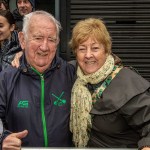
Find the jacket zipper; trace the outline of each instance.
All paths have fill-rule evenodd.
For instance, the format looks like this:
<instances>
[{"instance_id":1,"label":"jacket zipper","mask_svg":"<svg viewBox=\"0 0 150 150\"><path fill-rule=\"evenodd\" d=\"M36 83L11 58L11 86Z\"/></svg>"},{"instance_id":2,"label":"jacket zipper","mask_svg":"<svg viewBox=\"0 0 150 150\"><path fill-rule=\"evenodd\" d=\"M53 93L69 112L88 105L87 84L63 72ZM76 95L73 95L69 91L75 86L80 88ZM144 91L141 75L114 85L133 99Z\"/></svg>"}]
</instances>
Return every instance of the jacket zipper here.
<instances>
[{"instance_id":1,"label":"jacket zipper","mask_svg":"<svg viewBox=\"0 0 150 150\"><path fill-rule=\"evenodd\" d=\"M48 147L48 139L47 132L46 121L45 117L44 104L44 97L45 93L43 92L45 92L44 85L44 75L38 72L35 68L31 67L33 71L39 75L41 80L41 107L42 121L43 126L44 140L44 146L47 147Z\"/></svg>"}]
</instances>

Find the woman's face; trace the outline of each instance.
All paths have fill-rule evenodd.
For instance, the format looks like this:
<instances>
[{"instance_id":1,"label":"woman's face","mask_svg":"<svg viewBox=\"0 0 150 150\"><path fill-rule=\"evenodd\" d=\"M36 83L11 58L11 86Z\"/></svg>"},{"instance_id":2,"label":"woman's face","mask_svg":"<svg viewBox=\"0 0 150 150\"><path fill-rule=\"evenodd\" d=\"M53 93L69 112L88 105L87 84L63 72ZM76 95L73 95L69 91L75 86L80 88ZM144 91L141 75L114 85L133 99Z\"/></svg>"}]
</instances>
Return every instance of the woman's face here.
<instances>
[{"instance_id":1,"label":"woman's face","mask_svg":"<svg viewBox=\"0 0 150 150\"><path fill-rule=\"evenodd\" d=\"M11 26L8 22L6 18L2 16L0 16L0 41L4 41L5 39L9 39L11 37L11 33L14 29L14 26Z\"/></svg>"},{"instance_id":2,"label":"woman's face","mask_svg":"<svg viewBox=\"0 0 150 150\"><path fill-rule=\"evenodd\" d=\"M106 60L107 56L107 53L106 55L105 50L103 44L101 44L96 40L92 38L89 37L86 41L80 44L79 45L77 49L76 50L76 56L78 63L82 70L85 75L90 74L95 72L102 67Z\"/></svg>"}]
</instances>

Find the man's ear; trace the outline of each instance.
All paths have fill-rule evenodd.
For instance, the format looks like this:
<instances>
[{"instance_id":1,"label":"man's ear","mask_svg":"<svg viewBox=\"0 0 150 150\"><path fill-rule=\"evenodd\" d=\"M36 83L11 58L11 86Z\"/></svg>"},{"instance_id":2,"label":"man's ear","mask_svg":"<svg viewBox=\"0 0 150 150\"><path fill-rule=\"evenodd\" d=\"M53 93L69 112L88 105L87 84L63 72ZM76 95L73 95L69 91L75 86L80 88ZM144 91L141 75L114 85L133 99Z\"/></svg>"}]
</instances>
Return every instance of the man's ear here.
<instances>
[{"instance_id":1,"label":"man's ear","mask_svg":"<svg viewBox=\"0 0 150 150\"><path fill-rule=\"evenodd\" d=\"M58 38L56 44L58 45L60 41L60 38Z\"/></svg>"},{"instance_id":2,"label":"man's ear","mask_svg":"<svg viewBox=\"0 0 150 150\"><path fill-rule=\"evenodd\" d=\"M25 40L24 33L23 32L19 32L18 34L19 40L22 50L24 50L25 46Z\"/></svg>"}]
</instances>

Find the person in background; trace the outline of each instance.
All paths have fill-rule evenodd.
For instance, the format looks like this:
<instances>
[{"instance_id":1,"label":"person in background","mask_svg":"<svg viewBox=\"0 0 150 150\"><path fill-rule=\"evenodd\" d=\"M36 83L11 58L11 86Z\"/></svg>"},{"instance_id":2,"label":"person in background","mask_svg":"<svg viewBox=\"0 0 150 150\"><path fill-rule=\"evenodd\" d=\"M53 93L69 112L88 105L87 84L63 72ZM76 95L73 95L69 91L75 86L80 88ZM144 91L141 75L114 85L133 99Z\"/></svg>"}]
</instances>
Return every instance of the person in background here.
<instances>
[{"instance_id":1,"label":"person in background","mask_svg":"<svg viewBox=\"0 0 150 150\"><path fill-rule=\"evenodd\" d=\"M111 50L112 44L110 35L103 21L97 18L88 18L78 22L73 29L72 36L69 44L75 54L77 61L78 65L77 70L77 78L74 85L72 89L70 125L70 129L73 134L73 141L76 147L84 147L115 148L136 148L146 150L150 150L150 83L142 77L136 72L128 67L124 67L122 63L117 57L113 55Z\"/></svg>"},{"instance_id":2,"label":"person in background","mask_svg":"<svg viewBox=\"0 0 150 150\"><path fill-rule=\"evenodd\" d=\"M16 0L16 2L17 10L16 8L13 12L13 15L15 20L18 31L21 31L22 29L23 19L24 15L28 14L33 11L34 11L35 7L35 3L34 0Z\"/></svg>"},{"instance_id":3,"label":"person in background","mask_svg":"<svg viewBox=\"0 0 150 150\"><path fill-rule=\"evenodd\" d=\"M1 70L2 70L11 65L11 62L14 58L15 54L21 51L21 47L19 43L18 34L16 30L15 32L15 21L12 14L9 10L0 10L0 66Z\"/></svg>"},{"instance_id":4,"label":"person in background","mask_svg":"<svg viewBox=\"0 0 150 150\"><path fill-rule=\"evenodd\" d=\"M4 0L0 0L0 11L3 10L9 10L9 8L7 2Z\"/></svg>"},{"instance_id":5,"label":"person in background","mask_svg":"<svg viewBox=\"0 0 150 150\"><path fill-rule=\"evenodd\" d=\"M61 27L60 23L50 14L44 11L35 11L24 16L23 28L22 32L19 32L19 39L24 53L21 59L19 68L12 67L1 72L0 75L0 117L3 122L4 128L1 138L1 142L2 150L17 150L22 148L20 147L68 147L72 146L72 136L69 127L70 106L71 90L73 83L74 79L75 69L73 65L69 64L65 61L57 56L56 53L57 47L59 43L59 34Z\"/></svg>"}]
</instances>

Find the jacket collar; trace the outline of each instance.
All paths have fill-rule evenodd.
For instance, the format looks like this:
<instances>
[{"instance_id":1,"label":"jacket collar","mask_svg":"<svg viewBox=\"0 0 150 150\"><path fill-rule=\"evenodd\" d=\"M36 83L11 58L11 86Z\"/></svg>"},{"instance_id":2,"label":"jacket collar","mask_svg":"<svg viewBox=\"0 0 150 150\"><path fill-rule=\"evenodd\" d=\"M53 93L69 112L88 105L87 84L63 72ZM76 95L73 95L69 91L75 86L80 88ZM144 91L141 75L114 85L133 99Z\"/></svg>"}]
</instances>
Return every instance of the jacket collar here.
<instances>
[{"instance_id":1,"label":"jacket collar","mask_svg":"<svg viewBox=\"0 0 150 150\"><path fill-rule=\"evenodd\" d=\"M19 68L23 73L36 76L38 75L32 70L30 65L28 64L26 58L24 53L20 60L20 64L21 64ZM55 55L55 56L50 67L48 68L47 69L43 74L45 75L49 74L52 70L59 69L61 64L61 61L59 57Z\"/></svg>"}]
</instances>

